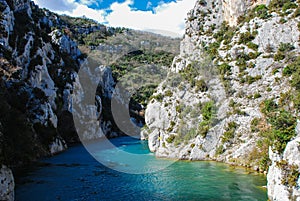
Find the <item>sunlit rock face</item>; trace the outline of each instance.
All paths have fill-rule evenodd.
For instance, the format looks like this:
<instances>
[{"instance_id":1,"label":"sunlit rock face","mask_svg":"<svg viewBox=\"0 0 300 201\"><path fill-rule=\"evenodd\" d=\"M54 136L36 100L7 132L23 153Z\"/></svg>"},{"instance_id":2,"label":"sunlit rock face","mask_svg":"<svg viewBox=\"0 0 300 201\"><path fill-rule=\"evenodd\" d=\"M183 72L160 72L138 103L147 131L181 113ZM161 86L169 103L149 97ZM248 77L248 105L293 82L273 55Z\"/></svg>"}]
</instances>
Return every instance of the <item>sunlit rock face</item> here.
<instances>
[{"instance_id":1,"label":"sunlit rock face","mask_svg":"<svg viewBox=\"0 0 300 201\"><path fill-rule=\"evenodd\" d=\"M290 45L291 49L285 53L291 55L292 60L296 59L300 52L299 41L300 32L298 27L299 16L294 17L295 7L286 13L284 17L276 12L270 12L266 17L255 16L239 23L239 16L246 17L248 12L262 4L269 5L271 1L255 1L223 0L221 1L197 1L195 6L188 14L186 20L186 31L181 44L180 54L176 56L170 69L169 77L160 85L147 107L145 117L147 125L140 135L144 139L148 139L149 147L158 157L162 157L195 160L215 160L237 165L249 167L267 174L266 168L261 165L259 157L263 154L271 161L266 163L270 165L268 173L268 192L270 200L300 200L298 191L299 181L294 182L295 187L281 182L294 180L287 175L299 172L299 136L293 136L282 153L278 153L271 148L258 144L264 139L261 134L271 128L268 116L261 110L265 100L272 100L277 104L282 104L283 93L293 96L296 87L291 86L291 77L284 75L284 70L291 61L287 58L278 59L275 55L282 50L284 45ZM282 109L291 113L294 117L299 119L299 112L293 101L287 101ZM210 119L210 114L206 109L213 105L214 118ZM227 72L220 72L220 68L225 67ZM226 40L226 34L231 34L230 39ZM295 132L299 134L299 122ZM252 37L247 39L243 37L248 34ZM245 59L241 57L246 55L251 56ZM266 6L260 6L260 10ZM221 37L217 36L221 33Z\"/></svg>"},{"instance_id":2,"label":"sunlit rock face","mask_svg":"<svg viewBox=\"0 0 300 201\"><path fill-rule=\"evenodd\" d=\"M296 130L297 137L288 143L283 153L284 154L275 154L270 148L270 154L269 154L272 164L269 168L267 177L268 181L268 193L270 200L279 201L300 200L299 179L297 179L293 185L283 182L291 179L291 177L295 176L296 173L300 171L300 157L299 159L300 151L300 134L299 130L300 126L299 120L297 125Z\"/></svg>"}]
</instances>

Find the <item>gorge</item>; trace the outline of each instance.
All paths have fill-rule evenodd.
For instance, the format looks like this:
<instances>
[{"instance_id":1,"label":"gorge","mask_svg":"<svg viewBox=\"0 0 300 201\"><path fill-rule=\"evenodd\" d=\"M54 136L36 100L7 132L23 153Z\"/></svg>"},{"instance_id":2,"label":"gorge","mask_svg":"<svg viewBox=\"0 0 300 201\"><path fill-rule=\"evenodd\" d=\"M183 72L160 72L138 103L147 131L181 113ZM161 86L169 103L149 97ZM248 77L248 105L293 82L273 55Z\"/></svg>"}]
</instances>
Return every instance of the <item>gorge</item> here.
<instances>
[{"instance_id":1,"label":"gorge","mask_svg":"<svg viewBox=\"0 0 300 201\"><path fill-rule=\"evenodd\" d=\"M300 2L293 0L219 0L215 1L199 0L187 16L185 34L179 45L179 40L124 28L112 28L101 25L92 20L58 15L46 9L41 9L29 0L0 0L0 64L0 163L2 167L0 173L0 200L14 200L14 180L11 168L25 166L42 157L56 154L81 141L88 141L106 137L110 138L124 135L112 117L111 101L116 83L130 71L140 66L155 66L166 71L161 82L155 81L153 85L141 89L135 94L127 108L133 121L137 125L145 124L141 132L141 138L147 140L151 152L155 152L155 157L188 160L199 160L224 162L236 166L242 166L267 174L268 198L273 201L300 200L299 178L300 172L300 123L299 119L300 103L300 43ZM80 104L89 94L84 93L85 89L90 87L86 82L96 87L95 101L80 108ZM79 137L73 121L78 122L86 130ZM84 116L94 116L93 123L84 121ZM85 78L84 85L81 77Z\"/></svg>"}]
</instances>

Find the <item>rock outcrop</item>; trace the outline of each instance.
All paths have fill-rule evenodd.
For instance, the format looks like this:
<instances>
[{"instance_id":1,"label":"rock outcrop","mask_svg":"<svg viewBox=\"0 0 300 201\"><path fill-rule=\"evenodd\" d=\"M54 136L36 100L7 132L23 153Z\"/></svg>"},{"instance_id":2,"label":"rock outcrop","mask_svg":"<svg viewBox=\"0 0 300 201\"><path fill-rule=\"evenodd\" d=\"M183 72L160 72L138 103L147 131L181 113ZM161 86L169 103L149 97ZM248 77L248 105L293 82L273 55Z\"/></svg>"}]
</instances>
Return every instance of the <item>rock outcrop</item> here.
<instances>
[{"instance_id":1,"label":"rock outcrop","mask_svg":"<svg viewBox=\"0 0 300 201\"><path fill-rule=\"evenodd\" d=\"M299 178L300 170L300 157L299 159L300 151L300 134L299 130L300 126L299 120L296 128L296 132L297 136L292 140L288 143L283 153L283 154L274 153L271 148L269 155L272 162L271 166L269 167L268 176L268 194L270 199L276 201L283 201L296 200L296 201L300 200Z\"/></svg>"},{"instance_id":2,"label":"rock outcrop","mask_svg":"<svg viewBox=\"0 0 300 201\"><path fill-rule=\"evenodd\" d=\"M0 171L0 183L1 181L0 190L0 200L11 201L15 200L14 199L14 189L15 185L13 175L11 170L7 167L3 165L2 164Z\"/></svg>"}]
</instances>

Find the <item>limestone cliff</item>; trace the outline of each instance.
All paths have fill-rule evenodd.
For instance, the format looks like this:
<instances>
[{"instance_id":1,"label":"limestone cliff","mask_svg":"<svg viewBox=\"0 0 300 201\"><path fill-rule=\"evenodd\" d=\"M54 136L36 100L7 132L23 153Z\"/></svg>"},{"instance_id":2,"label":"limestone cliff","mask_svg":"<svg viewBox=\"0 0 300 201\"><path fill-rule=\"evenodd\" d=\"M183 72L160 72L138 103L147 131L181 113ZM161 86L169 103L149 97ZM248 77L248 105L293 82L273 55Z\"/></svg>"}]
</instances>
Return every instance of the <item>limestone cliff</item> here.
<instances>
[{"instance_id":1,"label":"limestone cliff","mask_svg":"<svg viewBox=\"0 0 300 201\"><path fill-rule=\"evenodd\" d=\"M121 134L112 120L110 104L116 81L125 71L125 64L131 68L156 57L163 57L162 63L170 63L174 56L170 52L174 51L178 54L177 47L179 43L178 39L173 39L149 33L131 30L124 28L110 28L86 18L74 18L66 16L61 16L45 9L41 9L30 0L0 0L0 165L4 164L1 174L7 182L0 190L0 200L12 200L14 186L9 168L24 165L43 156L56 154L66 149L69 144L81 141L91 140L103 137L115 137ZM132 59L127 53L137 51L141 53L140 57ZM151 51L159 53L144 56L144 51ZM125 56L122 66L118 66L117 61ZM107 67L112 64L115 69ZM130 59L133 65L127 63ZM140 59L139 63L135 59Z\"/></svg>"},{"instance_id":2,"label":"limestone cliff","mask_svg":"<svg viewBox=\"0 0 300 201\"><path fill-rule=\"evenodd\" d=\"M0 76L1 74L0 85L1 90L0 97L0 115L0 164L5 164L11 167L26 164L35 159L42 156L54 154L64 151L67 147L67 143L78 142L78 137L74 126L72 114L78 115L72 108L74 101L81 102L85 95L75 97L73 90L74 86L80 86L81 84L78 78L78 71L81 64L85 61L85 57L79 49L76 42L67 33L62 31L64 27L68 27L57 15L45 10L39 9L33 2L25 0L19 1L8 1L1 0L0 3L0 25L1 29L0 36ZM11 171L5 165L1 170L1 191L0 200L13 200L13 191L14 185ZM91 132L85 139L92 139L100 136L95 134L95 132ZM105 75L99 79L110 84L112 83L106 79L113 77ZM101 123L97 123L97 127L98 131ZM107 70L102 70L105 72L111 72ZM102 101L98 96L98 101Z\"/></svg>"},{"instance_id":3,"label":"limestone cliff","mask_svg":"<svg viewBox=\"0 0 300 201\"><path fill-rule=\"evenodd\" d=\"M218 1L198 1L193 9L189 12L186 21L186 32L181 45L181 53L174 60L168 77L158 88L146 110L146 126L142 133L143 139L148 137L150 150L156 153L157 157L163 157L196 160L215 160L248 167L267 173L269 165L268 184L269 196L271 200L299 200L298 190L299 186L298 182L299 170L297 153L296 121L299 117L299 54L300 50L299 41L300 32L299 27L299 2L291 1L259 1L222 0ZM294 178L288 178L292 171Z\"/></svg>"}]
</instances>

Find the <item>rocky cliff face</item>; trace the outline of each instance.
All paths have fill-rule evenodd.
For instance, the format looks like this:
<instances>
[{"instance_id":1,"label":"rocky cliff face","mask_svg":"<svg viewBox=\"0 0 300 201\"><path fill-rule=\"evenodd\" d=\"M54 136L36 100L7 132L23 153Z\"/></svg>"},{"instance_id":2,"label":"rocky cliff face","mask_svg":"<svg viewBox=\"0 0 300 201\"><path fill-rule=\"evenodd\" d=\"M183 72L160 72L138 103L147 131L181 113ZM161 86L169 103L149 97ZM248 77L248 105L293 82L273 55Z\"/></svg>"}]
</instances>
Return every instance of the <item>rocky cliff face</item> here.
<instances>
[{"instance_id":1,"label":"rocky cliff face","mask_svg":"<svg viewBox=\"0 0 300 201\"><path fill-rule=\"evenodd\" d=\"M235 1L198 1L193 9L188 14L186 25L186 33L181 44L181 53L174 60L169 76L158 88L146 110L146 122L147 126L142 133L143 138L148 135L150 149L159 157L163 157L196 160L215 160L233 164L246 166L266 173L269 166L268 181L269 196L271 200L288 200L292 198L299 199L298 192L298 185L299 168L296 157L297 148L296 121L299 117L299 70L299 19L299 2L291 1ZM294 176L289 178L291 171Z\"/></svg>"},{"instance_id":2,"label":"rocky cliff face","mask_svg":"<svg viewBox=\"0 0 300 201\"><path fill-rule=\"evenodd\" d=\"M1 16L0 49L0 73L1 77L0 110L1 115L0 120L0 164L5 164L11 166L17 166L31 161L41 156L53 154L63 151L67 148L67 143L79 141L74 125L72 114L79 115L73 108L74 101L81 102L85 95L82 91L78 97L73 91L75 85L82 89L78 74L81 63L87 62L74 40L66 32L62 31L66 26L57 15L40 9L30 1L8 1L0 0L0 11ZM12 174L8 167L3 166L1 170L1 200L13 200L13 192L14 184ZM99 78L106 87L113 82L111 73L111 70L103 68L103 76ZM102 136L92 131L81 140L93 139ZM97 130L101 126L98 118ZM88 114L89 110L84 108L84 112ZM98 103L102 98L98 97Z\"/></svg>"},{"instance_id":3,"label":"rocky cliff face","mask_svg":"<svg viewBox=\"0 0 300 201\"><path fill-rule=\"evenodd\" d=\"M60 16L45 9L41 9L29 0L0 0L0 163L12 167L26 164L42 156L56 154L66 149L69 143L91 140L103 137L115 137L121 134L112 120L110 104L116 81L127 69L135 67L157 57L164 57L163 63L170 62L173 55L162 51L167 50L177 52L178 40L147 33L121 28L108 28L89 19ZM13 184L10 169L3 166L1 175L7 183L0 190L0 200L13 200ZM137 50L143 55L131 55L126 53ZM146 56L142 53L152 50L158 52ZM116 63L121 57L124 61L119 67ZM114 65L114 71L107 65ZM154 65L157 61L151 61Z\"/></svg>"}]
</instances>

